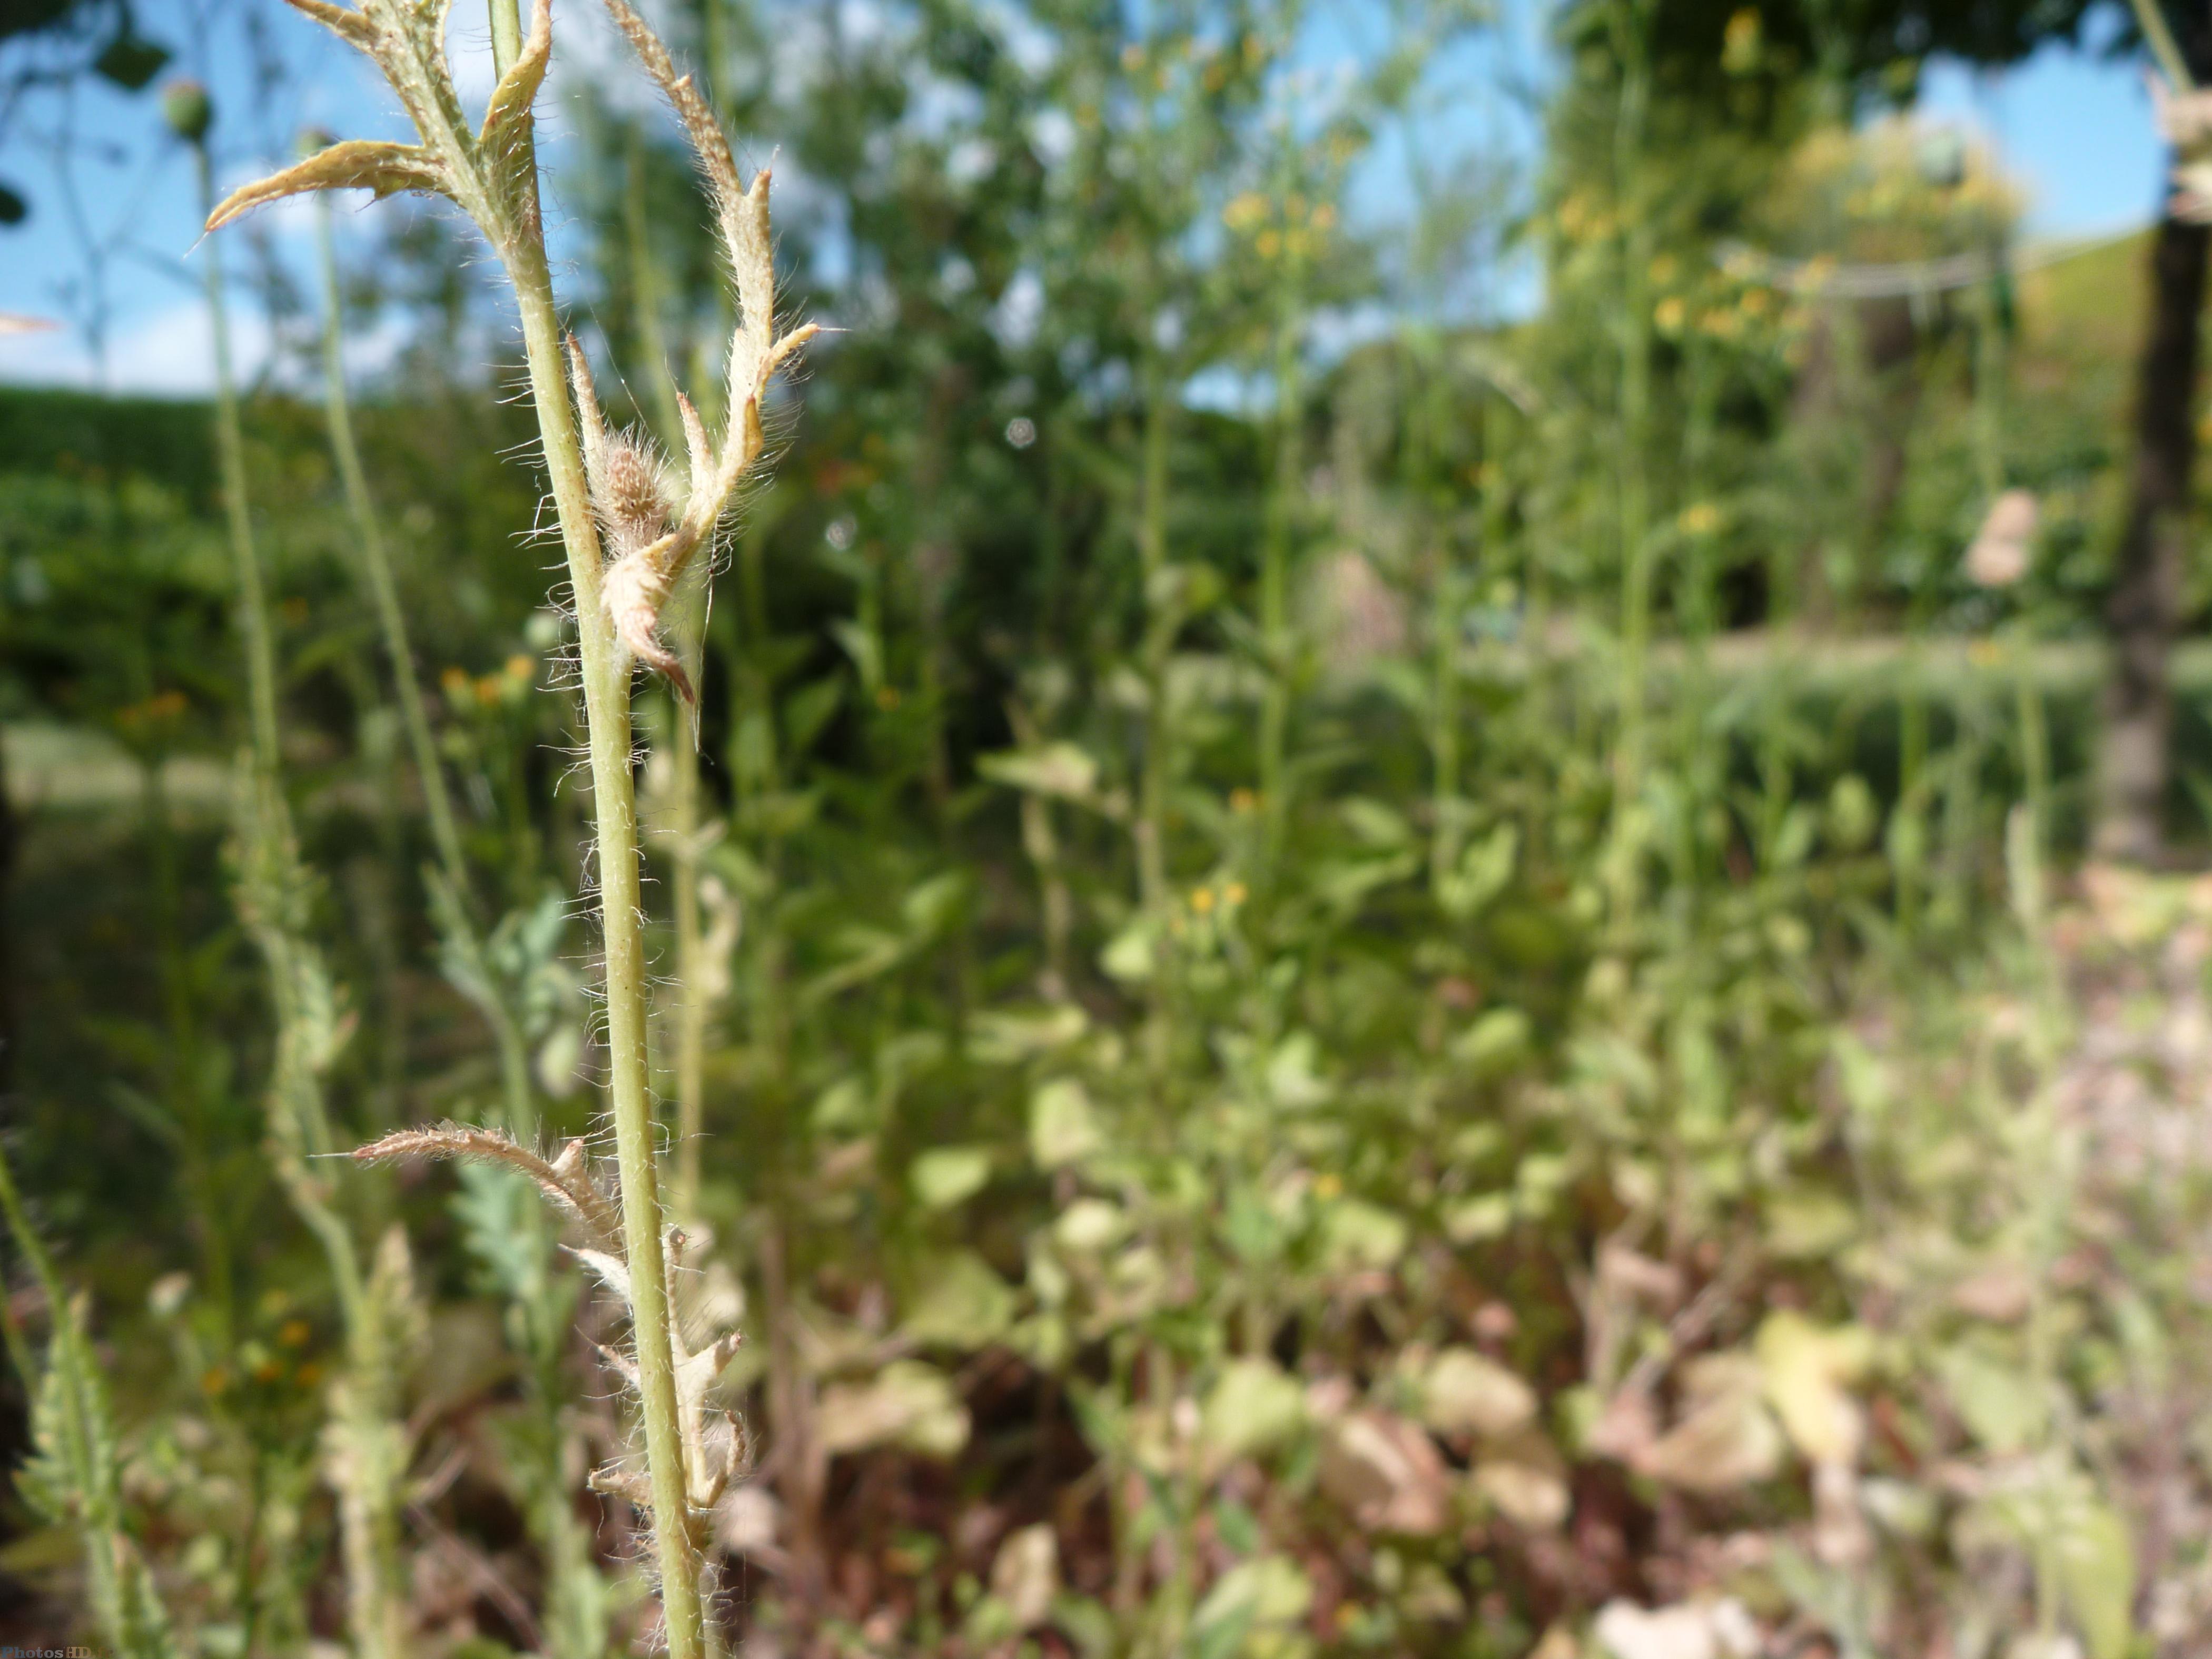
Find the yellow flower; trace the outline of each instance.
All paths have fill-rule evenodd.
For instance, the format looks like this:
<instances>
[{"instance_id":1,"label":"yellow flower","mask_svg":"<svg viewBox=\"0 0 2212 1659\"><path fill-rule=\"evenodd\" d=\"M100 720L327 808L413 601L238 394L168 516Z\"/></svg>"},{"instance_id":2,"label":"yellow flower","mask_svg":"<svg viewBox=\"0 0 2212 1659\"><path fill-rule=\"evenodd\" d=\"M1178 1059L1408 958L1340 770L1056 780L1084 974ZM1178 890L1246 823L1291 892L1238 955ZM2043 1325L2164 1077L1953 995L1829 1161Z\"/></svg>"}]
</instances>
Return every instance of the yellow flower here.
<instances>
[{"instance_id":1,"label":"yellow flower","mask_svg":"<svg viewBox=\"0 0 2212 1659\"><path fill-rule=\"evenodd\" d=\"M1654 324L1662 333L1671 335L1680 331L1686 319L1686 307L1681 297L1670 295L1659 301L1653 313Z\"/></svg>"},{"instance_id":2,"label":"yellow flower","mask_svg":"<svg viewBox=\"0 0 2212 1659\"><path fill-rule=\"evenodd\" d=\"M1255 249L1262 258L1272 259L1279 252L1282 244L1282 238L1276 230L1270 228L1261 232L1255 239Z\"/></svg>"},{"instance_id":3,"label":"yellow flower","mask_svg":"<svg viewBox=\"0 0 2212 1659\"><path fill-rule=\"evenodd\" d=\"M1207 915L1214 908L1215 895L1210 888L1200 885L1192 892L1189 902L1191 908L1200 915Z\"/></svg>"},{"instance_id":4,"label":"yellow flower","mask_svg":"<svg viewBox=\"0 0 2212 1659\"><path fill-rule=\"evenodd\" d=\"M441 672L440 683L442 690L450 700L457 700L467 694L471 687L471 678L465 671L458 666L449 666Z\"/></svg>"},{"instance_id":5,"label":"yellow flower","mask_svg":"<svg viewBox=\"0 0 2212 1659\"><path fill-rule=\"evenodd\" d=\"M1222 216L1224 225L1233 230L1243 230L1260 222L1266 215L1267 204L1264 198L1255 191L1246 191L1232 198L1224 208Z\"/></svg>"},{"instance_id":6,"label":"yellow flower","mask_svg":"<svg viewBox=\"0 0 2212 1659\"><path fill-rule=\"evenodd\" d=\"M518 653L510 656L505 665L505 672L511 678L525 682L533 678L536 665L535 659L526 654Z\"/></svg>"},{"instance_id":7,"label":"yellow flower","mask_svg":"<svg viewBox=\"0 0 2212 1659\"><path fill-rule=\"evenodd\" d=\"M1314 1184L1314 1191L1316 1196L1324 1200L1333 1200L1343 1192L1343 1183L1340 1176L1333 1173L1325 1173L1316 1178Z\"/></svg>"},{"instance_id":8,"label":"yellow flower","mask_svg":"<svg viewBox=\"0 0 2212 1659\"><path fill-rule=\"evenodd\" d=\"M1222 896L1224 905L1231 908L1241 905L1249 896L1249 890L1243 882L1231 881L1224 887Z\"/></svg>"},{"instance_id":9,"label":"yellow flower","mask_svg":"<svg viewBox=\"0 0 2212 1659\"><path fill-rule=\"evenodd\" d=\"M1258 799L1252 788L1238 787L1232 789L1229 797L1229 803L1231 811L1240 815L1248 814L1255 809Z\"/></svg>"},{"instance_id":10,"label":"yellow flower","mask_svg":"<svg viewBox=\"0 0 2212 1659\"><path fill-rule=\"evenodd\" d=\"M1721 518L1719 509L1711 502L1700 501L1684 507L1678 518L1678 526L1685 535L1703 536L1710 534L1719 527Z\"/></svg>"}]
</instances>

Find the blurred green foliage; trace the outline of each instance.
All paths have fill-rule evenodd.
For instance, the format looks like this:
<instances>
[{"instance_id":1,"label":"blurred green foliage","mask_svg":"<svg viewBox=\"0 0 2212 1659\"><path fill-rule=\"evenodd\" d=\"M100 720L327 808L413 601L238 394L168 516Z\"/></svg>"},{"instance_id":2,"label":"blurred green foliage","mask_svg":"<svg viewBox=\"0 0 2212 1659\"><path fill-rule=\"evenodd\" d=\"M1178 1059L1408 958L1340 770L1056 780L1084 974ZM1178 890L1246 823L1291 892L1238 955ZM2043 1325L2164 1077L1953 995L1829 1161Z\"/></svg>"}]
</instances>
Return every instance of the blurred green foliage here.
<instances>
[{"instance_id":1,"label":"blurred green foliage","mask_svg":"<svg viewBox=\"0 0 2212 1659\"><path fill-rule=\"evenodd\" d=\"M1432 123L1474 14L1408 4L1340 72L1304 61L1310 15L1291 3L758 11L718 1L674 20L719 108L778 176L793 308L836 327L776 416L787 454L719 550L696 714L658 702L641 763L665 975L677 967L665 893L692 882L702 921L685 998L707 1010L688 1315L749 1337L721 1385L757 1474L714 1513L727 1629L757 1652L1141 1655L2184 1654L2206 1637L2206 899L2201 883L2075 867L2140 246L1863 301L1823 292L1817 268L1936 261L2008 243L2015 210L1999 164L1916 125L1837 121L1933 49L2005 58L2075 15L1576 6L1534 176L1450 158ZM12 1157L101 1339L125 1532L190 1651L277 1654L343 1630L325 1421L340 1338L323 1269L271 1182L258 1104L272 1039L221 870L238 679L203 408L0 395L0 688L19 840L9 918ZM500 984L518 1013L550 1138L593 1132L595 1038L577 890L576 738L528 459L495 311L439 221L401 218L349 292L406 320L410 343L358 410ZM429 848L317 411L275 388L249 404L250 474L281 618L289 788L343 1042L325 1080L343 1138L495 1109L483 997L424 884ZM516 1189L420 1170L357 1201L407 1230L425 1325L405 1387L416 1638L424 1654L578 1650L578 1629L641 1640L635 1516L571 1471L550 1501L587 1519L592 1563L556 1567L538 1543L561 1434L609 1456L621 1429L587 1343L547 1355ZM696 190L668 131L579 78L559 180L576 226L575 315L639 420L668 435L663 376L725 340ZM85 1601L82 1531L40 1474L1 1562L58 1638ZM2037 498L2017 580L1978 580L1967 555L2003 489ZM84 1364L82 1327L29 1297L52 1373ZM1409 216L1376 209L1378 152L1419 158ZM1505 245L1541 267L1541 306L1508 314ZM559 1571L597 1599L545 1627ZM677 855L685 749L704 803ZM532 1407L547 1364L574 1401L556 1422Z\"/></svg>"}]
</instances>

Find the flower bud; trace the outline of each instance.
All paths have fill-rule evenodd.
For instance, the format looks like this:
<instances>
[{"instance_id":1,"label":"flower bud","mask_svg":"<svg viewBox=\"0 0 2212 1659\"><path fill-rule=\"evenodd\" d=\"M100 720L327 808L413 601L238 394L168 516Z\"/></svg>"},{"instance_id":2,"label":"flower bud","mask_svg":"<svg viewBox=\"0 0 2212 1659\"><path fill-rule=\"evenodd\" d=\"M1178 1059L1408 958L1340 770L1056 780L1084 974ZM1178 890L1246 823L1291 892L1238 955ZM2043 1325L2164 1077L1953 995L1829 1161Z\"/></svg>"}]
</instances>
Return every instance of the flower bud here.
<instances>
[{"instance_id":1,"label":"flower bud","mask_svg":"<svg viewBox=\"0 0 2212 1659\"><path fill-rule=\"evenodd\" d=\"M195 80L179 79L167 84L161 97L163 117L173 132L186 142L197 145L204 143L212 125L215 111L205 87Z\"/></svg>"}]
</instances>

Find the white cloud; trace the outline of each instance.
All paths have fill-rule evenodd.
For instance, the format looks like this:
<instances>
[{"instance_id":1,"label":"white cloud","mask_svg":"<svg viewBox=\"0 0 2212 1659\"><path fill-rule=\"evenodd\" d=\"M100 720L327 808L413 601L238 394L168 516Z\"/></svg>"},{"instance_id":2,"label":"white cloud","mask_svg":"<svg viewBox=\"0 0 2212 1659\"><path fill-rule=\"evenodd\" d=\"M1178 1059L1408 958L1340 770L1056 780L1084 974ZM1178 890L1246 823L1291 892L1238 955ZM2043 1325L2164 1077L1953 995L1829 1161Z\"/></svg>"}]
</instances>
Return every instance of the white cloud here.
<instances>
[{"instance_id":1,"label":"white cloud","mask_svg":"<svg viewBox=\"0 0 2212 1659\"><path fill-rule=\"evenodd\" d=\"M161 310L143 314L116 331L107 350L107 389L120 393L173 397L204 396L213 389L215 361L213 329L204 301L182 298ZM258 377L269 359L274 339L265 318L257 312L241 312L234 305L229 316L233 371L240 382ZM60 383L89 386L98 384L98 370L88 345L80 337L66 336L57 352L51 379Z\"/></svg>"},{"instance_id":2,"label":"white cloud","mask_svg":"<svg viewBox=\"0 0 2212 1659\"><path fill-rule=\"evenodd\" d=\"M81 334L68 331L0 337L0 380L13 384L97 388L120 394L186 398L209 396L216 385L213 328L203 301L179 299L162 310L142 313L118 330L110 342L104 387L91 349ZM234 303L229 313L233 373L240 385L251 384L269 372L276 342L264 313ZM349 376L358 380L380 374L396 361L408 337L403 320L390 316L372 330L348 337L343 353ZM287 366L278 379L312 396L320 387Z\"/></svg>"}]
</instances>

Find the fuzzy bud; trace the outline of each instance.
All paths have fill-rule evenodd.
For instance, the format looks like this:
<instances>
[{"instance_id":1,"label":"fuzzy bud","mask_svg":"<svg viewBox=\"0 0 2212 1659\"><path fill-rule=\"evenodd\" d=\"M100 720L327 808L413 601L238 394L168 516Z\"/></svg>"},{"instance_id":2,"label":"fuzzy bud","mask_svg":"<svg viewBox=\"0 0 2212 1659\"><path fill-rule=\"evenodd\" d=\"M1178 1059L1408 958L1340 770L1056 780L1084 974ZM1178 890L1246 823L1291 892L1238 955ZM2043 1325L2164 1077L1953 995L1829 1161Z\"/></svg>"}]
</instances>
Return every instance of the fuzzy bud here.
<instances>
[{"instance_id":1,"label":"fuzzy bud","mask_svg":"<svg viewBox=\"0 0 2212 1659\"><path fill-rule=\"evenodd\" d=\"M653 544L673 528L665 473L657 458L630 433L610 434L594 501L605 532L617 557L625 556Z\"/></svg>"}]
</instances>

